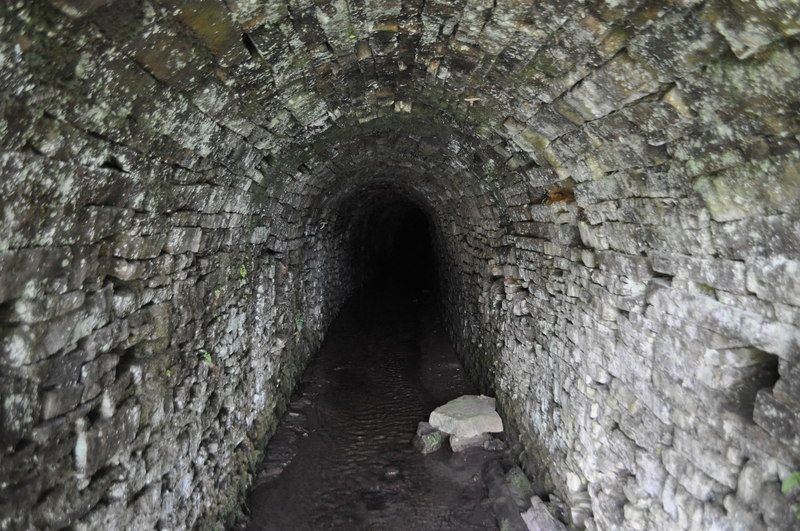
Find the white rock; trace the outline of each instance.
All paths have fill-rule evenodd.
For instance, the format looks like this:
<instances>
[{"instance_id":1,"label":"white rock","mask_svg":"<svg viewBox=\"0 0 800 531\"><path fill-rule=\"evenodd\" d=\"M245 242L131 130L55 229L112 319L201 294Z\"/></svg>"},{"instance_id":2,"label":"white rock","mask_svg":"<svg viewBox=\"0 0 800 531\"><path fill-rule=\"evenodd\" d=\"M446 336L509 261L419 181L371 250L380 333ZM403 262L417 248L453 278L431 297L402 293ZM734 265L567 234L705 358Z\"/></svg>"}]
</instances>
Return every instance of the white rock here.
<instances>
[{"instance_id":1,"label":"white rock","mask_svg":"<svg viewBox=\"0 0 800 531\"><path fill-rule=\"evenodd\" d=\"M493 438L487 433L482 433L478 435L470 437L462 437L454 435L450 436L449 440L452 451L457 453L469 448L480 447Z\"/></svg>"},{"instance_id":2,"label":"white rock","mask_svg":"<svg viewBox=\"0 0 800 531\"><path fill-rule=\"evenodd\" d=\"M498 433L503 431L502 420L495 410L495 399L481 395L464 395L447 403L435 409L430 415L429 424L443 432L463 438L475 437L483 433Z\"/></svg>"},{"instance_id":3,"label":"white rock","mask_svg":"<svg viewBox=\"0 0 800 531\"><path fill-rule=\"evenodd\" d=\"M579 476L571 471L566 471L566 482L569 493L575 493L584 490L584 486L583 482Z\"/></svg>"}]
</instances>

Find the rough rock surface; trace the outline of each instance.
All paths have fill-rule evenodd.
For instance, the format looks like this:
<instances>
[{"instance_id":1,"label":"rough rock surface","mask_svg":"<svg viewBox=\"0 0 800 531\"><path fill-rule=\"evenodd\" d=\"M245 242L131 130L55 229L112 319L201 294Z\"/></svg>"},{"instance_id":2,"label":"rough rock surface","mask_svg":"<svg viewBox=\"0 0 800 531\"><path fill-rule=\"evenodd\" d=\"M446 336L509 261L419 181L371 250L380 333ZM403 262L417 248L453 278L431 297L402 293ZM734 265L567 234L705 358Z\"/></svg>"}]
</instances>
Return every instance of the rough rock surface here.
<instances>
[{"instance_id":1,"label":"rough rock surface","mask_svg":"<svg viewBox=\"0 0 800 531\"><path fill-rule=\"evenodd\" d=\"M487 433L482 433L472 436L463 436L451 435L449 438L449 442L451 450L457 453L470 448L476 448L478 447L483 448L486 443L491 440L491 436Z\"/></svg>"},{"instance_id":2,"label":"rough rock surface","mask_svg":"<svg viewBox=\"0 0 800 531\"><path fill-rule=\"evenodd\" d=\"M495 399L487 396L464 395L436 408L431 414L429 420L430 425L446 433L463 439L476 437L486 433L498 433L503 431L503 425L502 420L495 409Z\"/></svg>"},{"instance_id":3,"label":"rough rock surface","mask_svg":"<svg viewBox=\"0 0 800 531\"><path fill-rule=\"evenodd\" d=\"M414 447L424 455L434 452L440 449L448 437L448 435L436 429L427 422L419 422L413 442Z\"/></svg>"},{"instance_id":4,"label":"rough rock surface","mask_svg":"<svg viewBox=\"0 0 800 531\"><path fill-rule=\"evenodd\" d=\"M491 437L483 442L483 448L488 451L496 452L500 452L506 450L507 446L504 441L493 437Z\"/></svg>"},{"instance_id":5,"label":"rough rock surface","mask_svg":"<svg viewBox=\"0 0 800 531\"><path fill-rule=\"evenodd\" d=\"M300 372L344 299L359 283L360 238L398 212L398 197L418 204L430 217L447 328L470 375L497 399L511 448L542 491L563 498L573 525L596 529L790 529L798 524L779 482L800 465L800 191L798 2L729 0L302 1L262 0L11 0L0 3L0 528L181 528L212 525L231 509Z\"/></svg>"},{"instance_id":6,"label":"rough rock surface","mask_svg":"<svg viewBox=\"0 0 800 531\"><path fill-rule=\"evenodd\" d=\"M518 466L512 466L505 474L505 481L513 499L520 509L528 508L530 498L534 493L532 484L522 469Z\"/></svg>"},{"instance_id":7,"label":"rough rock surface","mask_svg":"<svg viewBox=\"0 0 800 531\"><path fill-rule=\"evenodd\" d=\"M529 531L567 531L567 527L561 522L556 519L547 509L543 501L537 495L530 498L531 505L526 511L522 513L522 517Z\"/></svg>"}]
</instances>

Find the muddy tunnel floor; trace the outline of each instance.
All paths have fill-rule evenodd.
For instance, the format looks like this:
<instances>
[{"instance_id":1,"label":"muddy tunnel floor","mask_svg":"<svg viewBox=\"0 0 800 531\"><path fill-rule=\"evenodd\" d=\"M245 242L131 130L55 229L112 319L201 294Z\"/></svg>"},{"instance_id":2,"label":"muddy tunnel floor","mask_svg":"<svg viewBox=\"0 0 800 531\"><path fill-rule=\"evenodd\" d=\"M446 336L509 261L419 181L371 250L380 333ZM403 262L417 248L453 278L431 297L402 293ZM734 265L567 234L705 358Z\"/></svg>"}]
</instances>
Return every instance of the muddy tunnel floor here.
<instances>
[{"instance_id":1,"label":"muddy tunnel floor","mask_svg":"<svg viewBox=\"0 0 800 531\"><path fill-rule=\"evenodd\" d=\"M425 457L414 449L411 443L418 422L426 419L433 408L462 394L475 393L452 349L435 310L431 291L394 290L377 293L362 293L351 299L331 326L319 353L310 363L282 421L267 449L266 457L247 500L249 516L242 529L496 529L496 523L480 471L488 460L497 459L497 455L478 448L455 454L447 447Z\"/></svg>"}]
</instances>

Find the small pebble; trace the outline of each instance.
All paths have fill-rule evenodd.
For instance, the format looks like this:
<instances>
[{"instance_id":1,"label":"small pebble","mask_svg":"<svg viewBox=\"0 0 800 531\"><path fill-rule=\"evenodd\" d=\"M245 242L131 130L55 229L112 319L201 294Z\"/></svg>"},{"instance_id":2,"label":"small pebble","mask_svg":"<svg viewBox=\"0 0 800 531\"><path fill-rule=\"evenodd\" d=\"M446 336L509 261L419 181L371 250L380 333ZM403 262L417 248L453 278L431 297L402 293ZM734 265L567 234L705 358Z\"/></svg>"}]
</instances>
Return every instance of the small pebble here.
<instances>
[{"instance_id":1,"label":"small pebble","mask_svg":"<svg viewBox=\"0 0 800 531\"><path fill-rule=\"evenodd\" d=\"M397 480L400 476L400 469L394 466L390 466L385 469L384 478L388 480Z\"/></svg>"}]
</instances>

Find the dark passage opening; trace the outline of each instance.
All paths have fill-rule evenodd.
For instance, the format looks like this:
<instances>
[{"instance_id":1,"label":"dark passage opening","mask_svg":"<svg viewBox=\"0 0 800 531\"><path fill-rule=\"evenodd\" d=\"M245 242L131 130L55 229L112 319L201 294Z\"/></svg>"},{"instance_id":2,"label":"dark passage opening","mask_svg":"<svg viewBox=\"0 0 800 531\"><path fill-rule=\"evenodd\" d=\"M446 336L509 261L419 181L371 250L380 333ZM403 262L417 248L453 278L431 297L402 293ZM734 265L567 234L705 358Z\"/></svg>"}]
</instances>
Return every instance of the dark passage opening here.
<instances>
[{"instance_id":1,"label":"dark passage opening","mask_svg":"<svg viewBox=\"0 0 800 531\"><path fill-rule=\"evenodd\" d=\"M435 289L437 279L429 219L423 210L407 199L391 195L379 195L354 216L356 226L351 234L353 249L352 257L354 272L363 285L374 291L383 289L417 291Z\"/></svg>"},{"instance_id":2,"label":"dark passage opening","mask_svg":"<svg viewBox=\"0 0 800 531\"><path fill-rule=\"evenodd\" d=\"M497 455L478 447L454 454L448 447L424 456L411 445L418 422L427 420L432 409L461 395L478 391L469 381L448 340L435 306L436 276L431 223L425 211L403 196L373 189L344 204L340 228L347 228L350 265L360 288L345 305L328 330L320 351L311 361L266 452L266 456L248 499L247 529L438 529L481 530L497 528L481 472L485 463Z\"/></svg>"}]
</instances>

